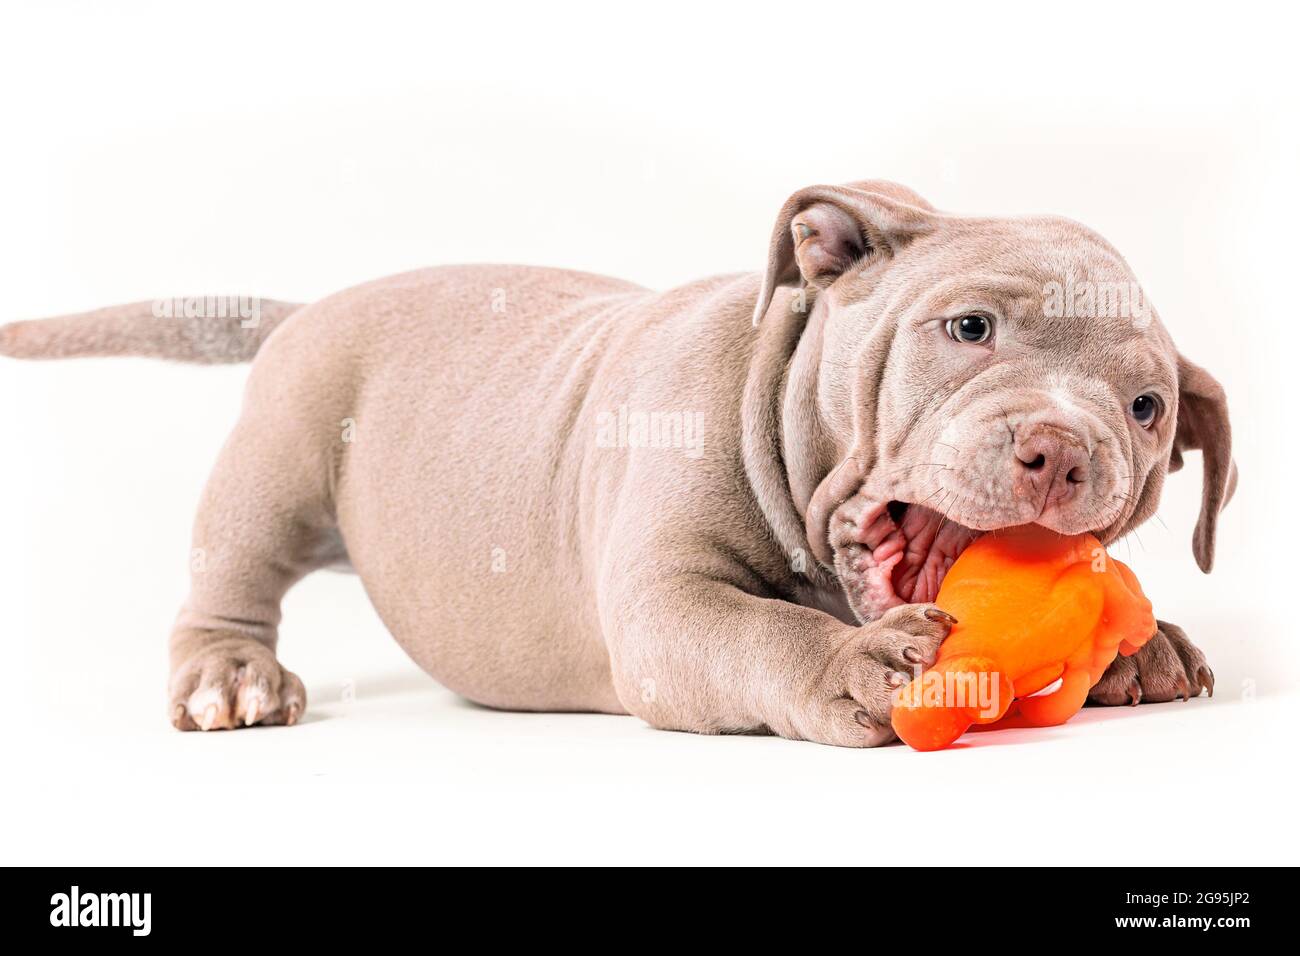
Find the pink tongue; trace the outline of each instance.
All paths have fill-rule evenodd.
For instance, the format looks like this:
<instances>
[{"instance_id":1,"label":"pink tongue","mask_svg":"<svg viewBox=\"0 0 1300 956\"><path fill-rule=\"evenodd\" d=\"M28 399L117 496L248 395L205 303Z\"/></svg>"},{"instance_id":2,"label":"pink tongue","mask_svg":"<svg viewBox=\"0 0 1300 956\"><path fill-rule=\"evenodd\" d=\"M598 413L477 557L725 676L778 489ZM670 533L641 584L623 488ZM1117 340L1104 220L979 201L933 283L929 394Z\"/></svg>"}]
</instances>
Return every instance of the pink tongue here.
<instances>
[{"instance_id":1,"label":"pink tongue","mask_svg":"<svg viewBox=\"0 0 1300 956\"><path fill-rule=\"evenodd\" d=\"M895 524L886 510L866 529L862 542L870 549L877 570L889 577L893 591L904 603L925 603L934 601L944 575L965 548L978 534L926 508L915 505L908 507L902 518L901 527Z\"/></svg>"}]
</instances>

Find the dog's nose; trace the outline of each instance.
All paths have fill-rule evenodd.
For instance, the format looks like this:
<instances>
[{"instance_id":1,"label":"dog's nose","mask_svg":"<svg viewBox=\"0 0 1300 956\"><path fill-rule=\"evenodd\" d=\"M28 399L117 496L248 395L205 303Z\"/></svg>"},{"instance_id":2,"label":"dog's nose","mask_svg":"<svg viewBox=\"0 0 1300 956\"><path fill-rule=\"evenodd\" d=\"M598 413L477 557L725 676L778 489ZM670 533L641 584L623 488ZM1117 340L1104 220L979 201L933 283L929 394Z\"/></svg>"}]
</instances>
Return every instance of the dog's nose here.
<instances>
[{"instance_id":1,"label":"dog's nose","mask_svg":"<svg viewBox=\"0 0 1300 956\"><path fill-rule=\"evenodd\" d=\"M1088 481L1090 473L1090 453L1082 439L1073 432L1056 426L1039 424L1023 432L1017 431L1014 443L1016 482L1026 493L1042 501L1044 507L1054 504L1064 504L1073 498L1080 487Z\"/></svg>"}]
</instances>

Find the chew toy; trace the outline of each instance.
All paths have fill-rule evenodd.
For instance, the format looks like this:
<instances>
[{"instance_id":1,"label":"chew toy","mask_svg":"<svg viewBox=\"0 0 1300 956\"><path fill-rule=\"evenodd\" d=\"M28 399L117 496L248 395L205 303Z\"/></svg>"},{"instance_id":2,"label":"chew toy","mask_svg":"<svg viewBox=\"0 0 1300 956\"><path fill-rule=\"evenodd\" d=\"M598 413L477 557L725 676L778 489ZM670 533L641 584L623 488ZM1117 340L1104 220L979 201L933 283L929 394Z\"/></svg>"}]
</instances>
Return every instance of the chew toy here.
<instances>
[{"instance_id":1,"label":"chew toy","mask_svg":"<svg viewBox=\"0 0 1300 956\"><path fill-rule=\"evenodd\" d=\"M1155 634L1157 627L1150 604L1129 568L1108 555L1093 535L1063 536L1035 524L985 534L968 546L946 574L934 603L959 621L939 649L937 662L896 693L892 717L893 729L903 741L919 751L946 748L972 726L1048 726L1063 723L1081 709L1090 690L1118 654L1131 655Z\"/></svg>"}]
</instances>

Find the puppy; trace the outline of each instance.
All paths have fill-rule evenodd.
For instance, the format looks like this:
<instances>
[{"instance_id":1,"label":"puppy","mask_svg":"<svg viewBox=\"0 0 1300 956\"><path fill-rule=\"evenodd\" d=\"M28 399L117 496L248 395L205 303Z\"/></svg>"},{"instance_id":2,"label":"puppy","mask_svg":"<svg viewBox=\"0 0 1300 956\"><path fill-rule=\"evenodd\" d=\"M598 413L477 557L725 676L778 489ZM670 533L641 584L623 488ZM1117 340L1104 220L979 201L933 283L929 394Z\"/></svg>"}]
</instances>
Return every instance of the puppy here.
<instances>
[{"instance_id":1,"label":"puppy","mask_svg":"<svg viewBox=\"0 0 1300 956\"><path fill-rule=\"evenodd\" d=\"M981 533L1028 522L1111 542L1153 515L1165 478L1192 448L1203 453L1203 498L1192 549L1203 572L1213 564L1217 517L1236 486L1226 399L1218 382L1179 353L1119 253L1087 228L1061 218L970 218L941 213L903 186L873 181L799 190L779 211L764 275L717 276L662 293L591 274L512 266L439 267L385 279L303 306L259 300L256 321L207 307L164 311L149 303L3 327L0 351L11 356L144 355L204 363L253 360L241 417L218 458L195 519L192 587L171 635L170 717L184 731L296 722L306 705L302 682L276 656L281 597L299 578L324 566L355 569L388 630L423 669L454 691L493 708L631 713L658 727L706 733L766 733L851 747L890 742L890 693L918 663L930 662L953 621L931 603L950 564ZM1167 700L1213 690L1211 669L1180 629L1165 623L1136 657L1118 659L1091 695L1100 704Z\"/></svg>"}]
</instances>

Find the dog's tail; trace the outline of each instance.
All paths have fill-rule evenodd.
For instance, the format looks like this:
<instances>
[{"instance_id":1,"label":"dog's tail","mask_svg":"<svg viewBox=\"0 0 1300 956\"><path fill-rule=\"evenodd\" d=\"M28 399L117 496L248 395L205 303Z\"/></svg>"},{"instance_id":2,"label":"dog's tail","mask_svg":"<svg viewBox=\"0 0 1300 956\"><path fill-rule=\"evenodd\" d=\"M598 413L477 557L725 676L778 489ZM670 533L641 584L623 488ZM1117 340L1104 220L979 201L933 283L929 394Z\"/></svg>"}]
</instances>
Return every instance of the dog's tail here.
<instances>
[{"instance_id":1,"label":"dog's tail","mask_svg":"<svg viewBox=\"0 0 1300 956\"><path fill-rule=\"evenodd\" d=\"M208 296L147 301L59 317L15 322L0 327L0 355L38 359L89 356L139 356L206 364L250 362L269 334L302 305L252 297Z\"/></svg>"}]
</instances>

